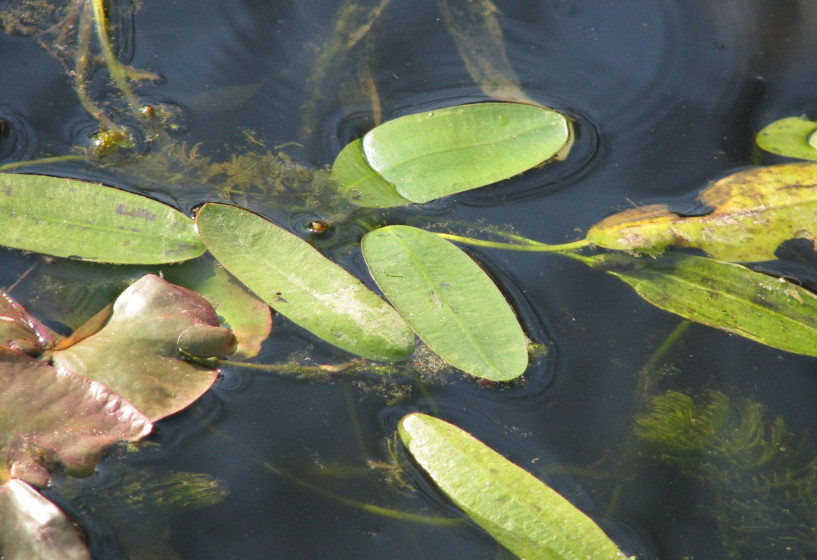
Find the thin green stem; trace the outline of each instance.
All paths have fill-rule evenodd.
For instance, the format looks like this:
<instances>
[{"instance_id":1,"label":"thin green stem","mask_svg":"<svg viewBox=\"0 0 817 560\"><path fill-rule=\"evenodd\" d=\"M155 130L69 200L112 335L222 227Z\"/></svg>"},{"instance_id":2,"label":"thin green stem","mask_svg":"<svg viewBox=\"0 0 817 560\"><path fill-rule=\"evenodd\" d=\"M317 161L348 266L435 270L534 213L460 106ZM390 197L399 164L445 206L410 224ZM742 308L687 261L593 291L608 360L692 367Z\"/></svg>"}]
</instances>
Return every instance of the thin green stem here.
<instances>
[{"instance_id":1,"label":"thin green stem","mask_svg":"<svg viewBox=\"0 0 817 560\"><path fill-rule=\"evenodd\" d=\"M91 6L86 3L83 7L80 17L78 37L78 46L75 58L75 74L77 95L84 109L99 122L101 127L114 132L124 134L124 129L112 121L94 102L88 93L86 77L90 60L90 38L92 19Z\"/></svg>"},{"instance_id":2,"label":"thin green stem","mask_svg":"<svg viewBox=\"0 0 817 560\"><path fill-rule=\"evenodd\" d=\"M314 485L280 468L247 446L236 440L217 428L210 427L211 432L218 437L228 442L250 456L264 469L274 474L282 477L305 489L346 506L379 516L410 522L441 527L454 526L462 526L462 520L454 518L435 517L411 513L384 507L342 496L320 487Z\"/></svg>"},{"instance_id":3,"label":"thin green stem","mask_svg":"<svg viewBox=\"0 0 817 560\"><path fill-rule=\"evenodd\" d=\"M655 375L658 370L658 367L668 352L677 345L680 339L693 323L688 320L683 320L676 327L667 337L656 350L645 364L639 371L635 395L635 401L640 411L644 410L648 402L652 386L655 384Z\"/></svg>"},{"instance_id":4,"label":"thin green stem","mask_svg":"<svg viewBox=\"0 0 817 560\"><path fill-rule=\"evenodd\" d=\"M436 233L436 235L448 240L470 245L497 249L527 252L556 252L561 253L568 252L591 245L589 241L585 239L562 244L555 244L551 245L527 239L519 236L515 236L520 243L508 243L470 238L453 234L441 233Z\"/></svg>"},{"instance_id":5,"label":"thin green stem","mask_svg":"<svg viewBox=\"0 0 817 560\"><path fill-rule=\"evenodd\" d=\"M94 16L94 23L103 58L107 68L114 82L124 97L134 114L141 118L142 114L140 111L140 102L130 87L126 70L115 55L112 48L108 34L108 30L107 19L105 14L103 0L91 0Z\"/></svg>"},{"instance_id":6,"label":"thin green stem","mask_svg":"<svg viewBox=\"0 0 817 560\"><path fill-rule=\"evenodd\" d=\"M0 173L18 168L35 165L46 164L61 162L83 162L87 161L86 156L78 155L63 155L59 156L55 156L23 161L11 162L0 166Z\"/></svg>"},{"instance_id":7,"label":"thin green stem","mask_svg":"<svg viewBox=\"0 0 817 560\"><path fill-rule=\"evenodd\" d=\"M289 375L307 377L324 378L338 374L353 375L357 374L372 373L380 375L387 375L396 372L394 366L387 364L381 364L360 360L351 360L337 364L321 364L313 366L309 366L292 362L275 364L260 364L214 358L205 358L194 356L186 351L179 349L184 359L190 362L210 368L233 367L257 372Z\"/></svg>"}]
</instances>

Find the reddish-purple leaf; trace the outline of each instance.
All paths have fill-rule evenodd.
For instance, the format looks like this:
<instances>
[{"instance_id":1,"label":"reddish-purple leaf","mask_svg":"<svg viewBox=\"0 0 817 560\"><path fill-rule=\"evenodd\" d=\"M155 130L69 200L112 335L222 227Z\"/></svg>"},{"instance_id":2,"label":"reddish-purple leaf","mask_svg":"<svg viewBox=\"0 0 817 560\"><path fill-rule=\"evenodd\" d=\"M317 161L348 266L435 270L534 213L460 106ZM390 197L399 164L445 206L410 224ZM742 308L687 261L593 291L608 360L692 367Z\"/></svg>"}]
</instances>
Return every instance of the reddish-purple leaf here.
<instances>
[{"instance_id":1,"label":"reddish-purple leaf","mask_svg":"<svg viewBox=\"0 0 817 560\"><path fill-rule=\"evenodd\" d=\"M74 372L100 381L127 399L154 421L174 413L186 407L205 393L216 379L217 371L188 363L179 350L180 345L189 353L199 357L224 357L235 347L235 338L229 330L220 326L215 312L209 302L194 292L172 284L154 275L146 275L125 290L115 302L110 320L99 332L64 350L52 353L54 366L61 372Z\"/></svg>"},{"instance_id":2,"label":"reddish-purple leaf","mask_svg":"<svg viewBox=\"0 0 817 560\"><path fill-rule=\"evenodd\" d=\"M11 480L0 486L0 557L9 560L91 560L90 553L69 520L62 511L24 482L19 480Z\"/></svg>"},{"instance_id":3,"label":"reddish-purple leaf","mask_svg":"<svg viewBox=\"0 0 817 560\"><path fill-rule=\"evenodd\" d=\"M48 365L19 352L4 348L0 348L0 453L0 478L21 478L38 486L46 484L50 477L48 468L55 458L61 460L71 474L87 474L94 468L104 448L120 439L135 441L147 435L153 429L150 420L130 403L101 383L70 372L60 372Z\"/></svg>"}]
</instances>

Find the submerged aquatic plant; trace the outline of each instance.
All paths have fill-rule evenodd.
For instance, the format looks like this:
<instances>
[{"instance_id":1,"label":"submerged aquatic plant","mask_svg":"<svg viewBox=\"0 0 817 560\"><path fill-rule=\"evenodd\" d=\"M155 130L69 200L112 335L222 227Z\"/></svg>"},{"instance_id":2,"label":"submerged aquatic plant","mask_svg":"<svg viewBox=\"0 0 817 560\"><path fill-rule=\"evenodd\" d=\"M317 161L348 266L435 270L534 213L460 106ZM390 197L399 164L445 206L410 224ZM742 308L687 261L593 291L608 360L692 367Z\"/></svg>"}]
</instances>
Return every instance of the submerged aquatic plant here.
<instances>
[{"instance_id":1,"label":"submerged aquatic plant","mask_svg":"<svg viewBox=\"0 0 817 560\"><path fill-rule=\"evenodd\" d=\"M752 557L775 557L812 558L817 552L817 461L812 450L787 430L782 417L770 418L762 405L749 399L733 400L720 391L712 390L696 398L674 390L653 398L651 411L636 419L635 434L650 447L657 459L682 474L712 488L712 502L701 509L717 521L724 549L732 559Z\"/></svg>"}]
</instances>

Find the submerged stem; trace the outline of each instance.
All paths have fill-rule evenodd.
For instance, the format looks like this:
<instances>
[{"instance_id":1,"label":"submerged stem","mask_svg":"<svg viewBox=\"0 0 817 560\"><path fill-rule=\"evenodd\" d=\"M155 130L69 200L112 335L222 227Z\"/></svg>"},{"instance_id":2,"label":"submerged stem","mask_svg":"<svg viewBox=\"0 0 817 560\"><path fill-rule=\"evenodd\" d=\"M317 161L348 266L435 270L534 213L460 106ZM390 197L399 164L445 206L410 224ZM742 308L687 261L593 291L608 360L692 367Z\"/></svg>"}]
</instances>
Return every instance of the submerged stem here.
<instances>
[{"instance_id":1,"label":"submerged stem","mask_svg":"<svg viewBox=\"0 0 817 560\"><path fill-rule=\"evenodd\" d=\"M140 109L140 102L130 87L128 80L127 73L125 69L113 52L109 36L108 37L107 21L104 9L103 0L91 0L94 16L94 24L105 64L114 82L124 97L134 114L141 117Z\"/></svg>"},{"instance_id":2,"label":"submerged stem","mask_svg":"<svg viewBox=\"0 0 817 560\"><path fill-rule=\"evenodd\" d=\"M565 253L591 245L587 239L561 244L547 244L524 238L520 236L512 236L520 243L509 243L470 238L453 234L441 233L435 233L440 237L453 241L470 245L491 248L527 252L552 252Z\"/></svg>"},{"instance_id":3,"label":"submerged stem","mask_svg":"<svg viewBox=\"0 0 817 560\"><path fill-rule=\"evenodd\" d=\"M22 167L44 164L63 162L83 162L87 160L87 156L77 155L60 155L41 158L33 160L28 160L11 162L0 166L0 172L3 172Z\"/></svg>"},{"instance_id":4,"label":"submerged stem","mask_svg":"<svg viewBox=\"0 0 817 560\"><path fill-rule=\"evenodd\" d=\"M463 522L459 518L436 517L412 513L376 505L340 495L310 483L289 472L282 469L268 460L252 449L215 427L211 427L211 432L218 437L228 442L249 455L264 469L316 494L346 506L379 516L410 522L440 527L461 526Z\"/></svg>"},{"instance_id":5,"label":"submerged stem","mask_svg":"<svg viewBox=\"0 0 817 560\"><path fill-rule=\"evenodd\" d=\"M101 127L117 133L124 133L124 129L112 121L94 102L88 93L86 77L90 60L90 38L92 19L91 7L86 3L83 7L80 17L78 37L78 46L75 58L75 69L76 89L79 100L85 110L98 121Z\"/></svg>"}]
</instances>

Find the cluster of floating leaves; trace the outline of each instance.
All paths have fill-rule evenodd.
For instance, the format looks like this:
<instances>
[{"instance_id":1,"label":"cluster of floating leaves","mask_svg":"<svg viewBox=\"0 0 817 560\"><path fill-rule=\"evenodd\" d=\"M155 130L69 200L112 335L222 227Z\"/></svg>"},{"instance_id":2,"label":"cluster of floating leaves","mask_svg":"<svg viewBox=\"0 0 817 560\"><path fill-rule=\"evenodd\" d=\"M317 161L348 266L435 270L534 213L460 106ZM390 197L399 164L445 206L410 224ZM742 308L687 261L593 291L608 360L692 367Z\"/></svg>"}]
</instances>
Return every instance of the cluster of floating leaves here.
<instances>
[{"instance_id":1,"label":"cluster of floating leaves","mask_svg":"<svg viewBox=\"0 0 817 560\"><path fill-rule=\"evenodd\" d=\"M738 263L772 259L782 241L815 238L814 166L798 164L738 172L703 191L701 216L681 216L661 204L622 212L595 225L581 241L554 246L510 235L507 243L436 235L403 225L368 232L361 244L369 269L391 306L307 243L270 222L237 207L209 203L198 213L197 224L175 210L98 186L45 177L5 177L3 204L15 217L3 233L3 245L60 256L138 265L191 261L207 250L268 305L328 342L369 360L404 361L415 347L415 333L448 364L495 382L516 379L527 369L527 343L511 308L478 264L442 238L489 247L556 252L618 277L656 307L793 353L817 354L817 304L812 292L767 277ZM472 76L491 97L519 100L517 104L486 103L410 115L375 128L343 149L330 172L298 165L281 152L251 149L219 162L165 136L173 127L174 112L141 105L129 85L157 76L122 65L114 55L101 0L75 0L59 8L44 2L10 2L0 12L4 30L38 37L75 75L79 99L100 125L92 156L149 184L205 184L230 202L258 207L257 201L270 196L291 210L320 208L339 213L338 187L352 206L382 208L424 203L513 176L563 153L570 146L570 124L563 114L533 105L518 86L506 57L495 7L490 1L438 0L439 9ZM2 430L2 479L13 479L0 488L0 526L41 498L20 480L43 484L57 464L76 474L88 473L103 447L118 438L138 439L150 430L150 422L189 404L202 389L183 390L174 383L204 369L208 387L215 375L213 357L222 358L235 340L196 294L176 286L150 304L127 302L144 285L165 286L156 276L145 276L112 312L61 342L11 299L5 299L5 345L0 351L5 385ZM655 413L640 420L638 434L655 445L663 459L703 481L724 475L713 511L735 558L743 551L773 550L765 509L753 508L752 492L774 492L794 510L778 541L815 542L804 512L814 497L815 460L793 464L778 442L790 439L779 421L765 432L762 410L751 404L737 406L713 392L709 404L700 409L677 393L655 400ZM548 488L453 426L423 415L409 415L399 428L406 447L446 494L507 548L526 558L619 558L623 555L593 522ZM325 84L330 72L376 23L390 1L383 0L369 9L343 1L335 30L310 80ZM814 160L816 123L801 119L776 122L758 135L761 147L778 154ZM218 312L231 318L242 359L255 355L270 327L259 300L249 321L229 307L229 295ZM91 392L107 395L106 406L126 410L127 424L101 436L92 412L76 423L63 413ZM35 392L31 378L54 386L67 405L20 427L27 410L11 408ZM41 216L42 190L76 199L76 191L88 188L89 197L66 227L65 216ZM120 97L103 112L84 88L99 63L106 66ZM127 113L142 125L147 139L164 147L139 158L128 158L135 136L116 119ZM178 310L190 305L203 315L193 326L172 313L161 330L142 314L145 308ZM124 362L135 364L147 377L119 379ZM314 128L317 98L307 103L304 131ZM484 489L498 480L514 490L486 498ZM763 526L765 542L752 532L753 524L736 525L729 520L742 517ZM376 123L380 120L376 89L367 91ZM99 57L91 56L93 26L98 32ZM702 250L707 258L677 253L679 247ZM159 246L139 245L158 231ZM439 458L453 456L460 462L454 470ZM607 250L589 257L578 251L586 248ZM481 301L481 314L469 313L475 298ZM493 475L483 480L485 464L491 465ZM57 374L74 385L56 384Z\"/></svg>"},{"instance_id":2,"label":"cluster of floating leaves","mask_svg":"<svg viewBox=\"0 0 817 560\"><path fill-rule=\"evenodd\" d=\"M69 524L60 521L55 538L38 543L41 526L36 520L38 510L46 521L62 515L31 488L47 485L55 469L64 469L69 475L86 476L92 472L105 447L121 440L137 441L150 433L155 421L183 409L210 388L218 372L185 361L183 351L206 357L225 357L236 344L232 332L220 326L213 307L202 297L153 275L146 275L126 289L100 317L95 317L69 337L59 338L6 294L0 294L0 411L0 490L0 527L21 527L18 533L2 532L0 550L13 559L65 540L77 541ZM31 514L31 522L13 521Z\"/></svg>"}]
</instances>

